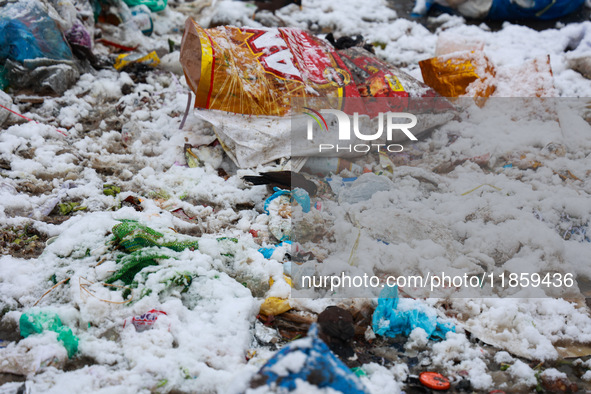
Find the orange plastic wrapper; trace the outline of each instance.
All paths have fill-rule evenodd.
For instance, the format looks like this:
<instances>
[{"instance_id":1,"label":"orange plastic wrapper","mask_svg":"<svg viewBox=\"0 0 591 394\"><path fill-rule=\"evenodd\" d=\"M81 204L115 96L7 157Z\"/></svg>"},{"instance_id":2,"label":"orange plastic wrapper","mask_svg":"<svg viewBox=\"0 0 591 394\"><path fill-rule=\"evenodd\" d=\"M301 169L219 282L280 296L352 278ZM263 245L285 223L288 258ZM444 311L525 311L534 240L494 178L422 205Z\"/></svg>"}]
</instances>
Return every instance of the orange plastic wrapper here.
<instances>
[{"instance_id":1,"label":"orange plastic wrapper","mask_svg":"<svg viewBox=\"0 0 591 394\"><path fill-rule=\"evenodd\" d=\"M458 97L468 95L468 96L485 98L490 96L495 91L496 87L494 81L496 74L494 67L483 52L475 51L461 51L425 60L419 62L423 78L426 84L431 87L441 95L445 97Z\"/></svg>"},{"instance_id":2,"label":"orange plastic wrapper","mask_svg":"<svg viewBox=\"0 0 591 394\"><path fill-rule=\"evenodd\" d=\"M347 97L360 97L349 71L332 47L302 30L293 28L281 28L259 29L222 26L210 29L202 29L191 17L185 24L185 31L182 42L180 60L189 86L196 94L195 107L252 115L285 116L290 112L290 98L313 98L324 97L340 99ZM354 108L346 108L346 100L337 101L336 108L349 112L355 112Z\"/></svg>"}]
</instances>

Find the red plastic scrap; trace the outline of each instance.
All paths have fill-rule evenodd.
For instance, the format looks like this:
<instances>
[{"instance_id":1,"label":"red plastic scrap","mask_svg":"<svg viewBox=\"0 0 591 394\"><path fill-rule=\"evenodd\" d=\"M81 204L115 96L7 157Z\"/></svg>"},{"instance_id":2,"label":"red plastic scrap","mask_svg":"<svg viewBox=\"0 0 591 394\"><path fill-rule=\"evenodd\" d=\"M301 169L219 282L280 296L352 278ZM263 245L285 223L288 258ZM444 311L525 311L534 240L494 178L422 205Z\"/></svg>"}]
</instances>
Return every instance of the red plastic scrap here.
<instances>
[{"instance_id":1,"label":"red plastic scrap","mask_svg":"<svg viewBox=\"0 0 591 394\"><path fill-rule=\"evenodd\" d=\"M451 386L449 379L438 373L434 372L422 372L419 376L419 381L425 386L433 390L448 390Z\"/></svg>"},{"instance_id":2,"label":"red plastic scrap","mask_svg":"<svg viewBox=\"0 0 591 394\"><path fill-rule=\"evenodd\" d=\"M131 324L135 327L136 331L140 332L152 328L159 315L167 315L167 313L163 311L153 309L148 312L142 315L133 317L131 320ZM127 324L127 319L122 326L125 328Z\"/></svg>"}]
</instances>

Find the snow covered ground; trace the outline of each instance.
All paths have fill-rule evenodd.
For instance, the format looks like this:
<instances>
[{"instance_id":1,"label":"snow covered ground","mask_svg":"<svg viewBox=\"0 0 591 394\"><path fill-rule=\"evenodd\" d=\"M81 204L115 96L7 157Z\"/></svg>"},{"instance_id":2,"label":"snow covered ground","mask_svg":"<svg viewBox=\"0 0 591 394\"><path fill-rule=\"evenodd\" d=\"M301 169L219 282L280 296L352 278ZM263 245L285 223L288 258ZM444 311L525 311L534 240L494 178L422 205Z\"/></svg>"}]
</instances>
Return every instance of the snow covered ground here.
<instances>
[{"instance_id":1,"label":"snow covered ground","mask_svg":"<svg viewBox=\"0 0 591 394\"><path fill-rule=\"evenodd\" d=\"M154 36L104 25L98 27L141 52L168 52L170 39L178 46L156 69L135 75L108 69L85 75L61 96L37 100L12 94L12 108L39 123L25 122L12 114L0 130L0 248L0 393L16 392L25 376L29 392L75 392L128 393L151 392L245 392L252 377L274 352L274 346L260 344L262 325L256 318L265 297L288 297L290 290L283 279L284 265L257 252L263 237L253 237L252 229L267 234L268 216L262 211L267 189L245 185L239 175L277 168L275 166L239 171L217 147L203 167L186 167L183 146L208 144L214 139L211 127L190 113L183 129L179 129L189 91L177 59L185 17L192 16L203 26L225 24L259 27L266 23L298 27L320 34L332 33L336 36L362 34L367 42L375 43L377 55L422 80L418 62L434 56L438 40L463 38L482 43L484 52L497 69L495 100L535 95L541 86L548 95L577 98L543 124L519 112L522 101L493 119L475 109L462 121L452 121L412 147L415 156L406 159L391 173L392 189L373 195L363 212L396 212L396 221L385 219L372 225L392 237L390 244L377 245L367 234L362 237L356 253L389 273L436 271L442 262L462 272L484 266L497 270L544 269L576 273L581 290L591 277L589 227L591 216L591 129L585 111L591 96L591 81L569 67L573 59L591 55L591 22L574 23L540 31L507 23L494 32L485 25L470 25L458 16L441 15L429 21L433 31L412 20L400 18L385 1L305 0L301 10L295 5L252 19L253 7L240 1L216 1L214 8L203 3L170 3L166 10L154 16ZM581 349L591 342L591 317L581 292L575 298L420 299L452 319L458 331L437 344L414 331L398 355L363 365L362 381L372 393L409 391L404 382L419 369L438 371L456 382L468 380L474 390L530 391L543 382L567 377L581 388L591 389L588 357L570 357L566 367L559 362L574 343ZM199 238L198 250L173 251L145 272L129 303L124 288L101 285L118 268L110 231L123 219L136 220L171 238L186 236ZM54 311L79 339L79 354L70 361L52 331L20 340L18 326L20 315L35 308ZM317 314L330 304L356 306L361 300L318 298L289 301L296 309ZM128 321L153 309L163 311L151 329L139 333ZM526 65L549 54L553 78L538 78ZM59 212L59 204L77 203L85 209ZM114 196L104 194L104 184L117 185L122 192ZM469 159L450 167L452 162L487 155L484 166ZM106 55L110 48L96 43L95 51ZM131 196L140 198L141 212L136 203L122 202ZM386 256L400 257L394 270ZM340 228L344 235L356 228Z\"/></svg>"}]
</instances>

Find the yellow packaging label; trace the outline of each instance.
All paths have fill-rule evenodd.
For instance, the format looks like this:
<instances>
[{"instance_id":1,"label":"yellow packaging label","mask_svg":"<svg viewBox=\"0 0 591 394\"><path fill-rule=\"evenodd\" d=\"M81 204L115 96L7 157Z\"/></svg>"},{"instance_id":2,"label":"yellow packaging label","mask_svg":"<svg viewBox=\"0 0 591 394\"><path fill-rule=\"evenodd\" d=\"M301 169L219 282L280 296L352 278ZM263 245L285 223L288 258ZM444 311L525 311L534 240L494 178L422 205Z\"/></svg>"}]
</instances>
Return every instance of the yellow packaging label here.
<instances>
[{"instance_id":1,"label":"yellow packaging label","mask_svg":"<svg viewBox=\"0 0 591 394\"><path fill-rule=\"evenodd\" d=\"M155 51L154 51L142 56L138 54L122 54L117 57L114 66L115 69L119 71L127 65L131 63L140 63L154 67L156 67L160 62L159 58Z\"/></svg>"},{"instance_id":2,"label":"yellow packaging label","mask_svg":"<svg viewBox=\"0 0 591 394\"><path fill-rule=\"evenodd\" d=\"M391 90L398 92L402 92L405 91L405 90L400 81L395 75L386 75L385 77L389 85Z\"/></svg>"}]
</instances>

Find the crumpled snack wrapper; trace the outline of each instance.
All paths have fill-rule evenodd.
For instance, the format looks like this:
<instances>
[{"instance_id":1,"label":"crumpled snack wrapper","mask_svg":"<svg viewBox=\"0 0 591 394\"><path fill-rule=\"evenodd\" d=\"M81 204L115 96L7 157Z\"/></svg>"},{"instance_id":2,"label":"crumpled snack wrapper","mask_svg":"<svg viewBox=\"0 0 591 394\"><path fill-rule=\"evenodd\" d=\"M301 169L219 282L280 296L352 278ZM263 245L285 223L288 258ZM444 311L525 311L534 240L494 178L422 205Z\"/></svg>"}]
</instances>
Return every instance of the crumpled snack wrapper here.
<instances>
[{"instance_id":1,"label":"crumpled snack wrapper","mask_svg":"<svg viewBox=\"0 0 591 394\"><path fill-rule=\"evenodd\" d=\"M419 62L424 82L444 97L457 97L464 96L481 97L485 98L493 94L496 88L494 81L496 76L496 72L494 66L483 52L477 51L461 51L424 60Z\"/></svg>"}]
</instances>

